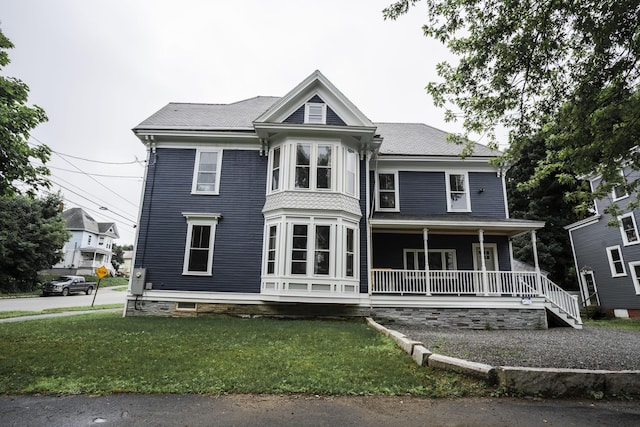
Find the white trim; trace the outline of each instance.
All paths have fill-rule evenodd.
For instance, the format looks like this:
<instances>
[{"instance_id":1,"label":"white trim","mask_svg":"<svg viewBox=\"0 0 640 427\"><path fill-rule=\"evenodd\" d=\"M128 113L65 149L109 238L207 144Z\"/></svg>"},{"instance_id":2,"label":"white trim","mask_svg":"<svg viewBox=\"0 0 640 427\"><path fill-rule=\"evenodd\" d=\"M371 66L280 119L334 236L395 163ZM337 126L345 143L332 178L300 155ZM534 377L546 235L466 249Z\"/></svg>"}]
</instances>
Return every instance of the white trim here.
<instances>
[{"instance_id":1,"label":"white trim","mask_svg":"<svg viewBox=\"0 0 640 427\"><path fill-rule=\"evenodd\" d=\"M357 151L351 148L347 147L343 147L343 157L344 169L343 190L344 194L354 197L359 199L360 192L359 191L360 183L359 176L360 178L359 169L359 157ZM353 174L354 184L353 193L348 192L348 180L350 172L349 169L350 166L349 161L350 157L350 153L352 153L352 157L354 161L354 167Z\"/></svg>"},{"instance_id":2,"label":"white trim","mask_svg":"<svg viewBox=\"0 0 640 427\"><path fill-rule=\"evenodd\" d=\"M600 213L595 215L562 227L566 230L570 232L586 226L588 226L598 222L601 217Z\"/></svg>"},{"instance_id":3,"label":"white trim","mask_svg":"<svg viewBox=\"0 0 640 427\"><path fill-rule=\"evenodd\" d=\"M191 194L194 195L219 195L219 190L221 178L221 174L223 151L222 149L196 149L195 159L193 169L192 185ZM216 166L214 187L214 191L205 191L197 190L200 161L201 155L204 153L216 153Z\"/></svg>"},{"instance_id":4,"label":"white trim","mask_svg":"<svg viewBox=\"0 0 640 427\"><path fill-rule=\"evenodd\" d=\"M632 212L618 216L617 220L621 222L619 227L624 246L627 246L640 244L640 233L639 233L636 221L635 216ZM624 229L623 219L631 217L636 239L635 241L629 241L626 233Z\"/></svg>"},{"instance_id":5,"label":"white trim","mask_svg":"<svg viewBox=\"0 0 640 427\"><path fill-rule=\"evenodd\" d=\"M218 220L221 216L220 214L210 213L190 213L182 212L187 221L187 234L185 244L182 275L197 276L211 276L215 236ZM209 226L210 230L207 263L207 271L188 271L189 266L191 243L192 238L193 226Z\"/></svg>"},{"instance_id":6,"label":"white trim","mask_svg":"<svg viewBox=\"0 0 640 427\"><path fill-rule=\"evenodd\" d=\"M632 280L635 290L636 294L640 296L640 277L638 276L634 267L636 266L640 266L640 261L636 261L632 262L629 262L629 268L631 272Z\"/></svg>"},{"instance_id":7,"label":"white trim","mask_svg":"<svg viewBox=\"0 0 640 427\"><path fill-rule=\"evenodd\" d=\"M625 188L625 194L622 195L618 197L616 197L615 190L616 190L616 186L614 186L611 191L612 202L616 202L629 197L628 193ZM623 179L623 183L620 185L625 186L626 186L626 178L623 170L620 170L619 172Z\"/></svg>"},{"instance_id":8,"label":"white trim","mask_svg":"<svg viewBox=\"0 0 640 427\"><path fill-rule=\"evenodd\" d=\"M445 171L445 181L446 191L447 211L449 212L471 212L470 188L468 172L454 171ZM452 192L450 184L450 178L453 174L454 176L458 175L463 176L464 182L464 195L466 207L464 208L454 208L452 205L451 194Z\"/></svg>"},{"instance_id":9,"label":"white trim","mask_svg":"<svg viewBox=\"0 0 640 427\"><path fill-rule=\"evenodd\" d=\"M285 167L284 167L284 157L285 145L278 145L271 148L268 153L268 175L267 190L266 194L273 194L278 192L283 191L284 183L283 179ZM272 188L274 167L274 154L277 149L279 151L278 178L278 188L274 189Z\"/></svg>"},{"instance_id":10,"label":"white trim","mask_svg":"<svg viewBox=\"0 0 640 427\"><path fill-rule=\"evenodd\" d=\"M375 196L376 200L376 210L382 212L400 212L399 199L399 174L398 170L376 170L375 177L375 184L376 192ZM380 194L381 190L379 177L381 174L394 176L394 208L380 207Z\"/></svg>"},{"instance_id":11,"label":"white trim","mask_svg":"<svg viewBox=\"0 0 640 427\"><path fill-rule=\"evenodd\" d=\"M611 246L606 248L607 257L609 262L610 270L612 277L622 277L627 276L627 274L622 251L620 245ZM612 255L612 250L617 250L620 258L619 262L622 267L623 271L622 273L618 273L615 267L614 261Z\"/></svg>"},{"instance_id":12,"label":"white trim","mask_svg":"<svg viewBox=\"0 0 640 427\"><path fill-rule=\"evenodd\" d=\"M510 214L508 204L508 197L506 185L506 173L502 173L501 176L502 187L503 193L503 199L504 203L505 215L506 218L510 218Z\"/></svg>"},{"instance_id":13,"label":"white trim","mask_svg":"<svg viewBox=\"0 0 640 427\"><path fill-rule=\"evenodd\" d=\"M495 270L490 270L487 268L488 271L500 271L499 265L500 267L497 248L497 243L491 243L483 242L483 244L477 243L472 243L473 266L475 271L479 271L483 270L478 265L478 260L476 254L477 250L481 250L482 246L484 250L491 249L493 254L495 266ZM484 257L484 253L480 255Z\"/></svg>"}]
</instances>

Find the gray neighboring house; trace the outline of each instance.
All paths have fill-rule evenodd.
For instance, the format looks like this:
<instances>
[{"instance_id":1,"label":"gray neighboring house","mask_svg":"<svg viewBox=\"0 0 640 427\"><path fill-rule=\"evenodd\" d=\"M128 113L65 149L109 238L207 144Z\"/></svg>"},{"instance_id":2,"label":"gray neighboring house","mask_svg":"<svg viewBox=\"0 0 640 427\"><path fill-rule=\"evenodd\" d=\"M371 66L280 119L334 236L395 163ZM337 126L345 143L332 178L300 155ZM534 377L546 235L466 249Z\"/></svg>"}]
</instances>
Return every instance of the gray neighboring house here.
<instances>
[{"instance_id":1,"label":"gray neighboring house","mask_svg":"<svg viewBox=\"0 0 640 427\"><path fill-rule=\"evenodd\" d=\"M115 272L111 263L113 242L120 237L116 225L112 222L98 222L81 208L71 208L64 211L62 215L66 222L66 229L71 232L72 236L62 249L64 256L63 260L52 267L51 271L55 273L85 275L95 275L95 269L104 265L113 276Z\"/></svg>"},{"instance_id":2,"label":"gray neighboring house","mask_svg":"<svg viewBox=\"0 0 640 427\"><path fill-rule=\"evenodd\" d=\"M535 249L536 233L545 223L509 218L504 169L489 162L499 153L477 143L473 154L462 160L460 146L447 142L447 133L422 123L373 123L318 70L282 97L257 97L230 104L198 104L170 103L132 129L149 151L126 312L127 316L156 315L167 316L227 313L247 315L370 316L382 319L468 328L547 328L550 319L580 329L581 323L577 300L545 278L536 262L534 271L514 270L511 238L522 233L530 234Z\"/></svg>"},{"instance_id":3,"label":"gray neighboring house","mask_svg":"<svg viewBox=\"0 0 640 427\"><path fill-rule=\"evenodd\" d=\"M601 311L619 317L640 317L640 234L638 228L638 209L629 208L629 203L637 200L637 194L628 194L623 185L615 188L609 196L595 202L595 211L592 216L565 227L569 232L580 289L582 302L588 306L599 306ZM604 212L611 203L616 203L624 213L617 218L619 226L608 225L612 217ZM636 180L640 177L637 171L628 168L620 172L629 180ZM601 176L590 179L592 191L600 184Z\"/></svg>"}]
</instances>

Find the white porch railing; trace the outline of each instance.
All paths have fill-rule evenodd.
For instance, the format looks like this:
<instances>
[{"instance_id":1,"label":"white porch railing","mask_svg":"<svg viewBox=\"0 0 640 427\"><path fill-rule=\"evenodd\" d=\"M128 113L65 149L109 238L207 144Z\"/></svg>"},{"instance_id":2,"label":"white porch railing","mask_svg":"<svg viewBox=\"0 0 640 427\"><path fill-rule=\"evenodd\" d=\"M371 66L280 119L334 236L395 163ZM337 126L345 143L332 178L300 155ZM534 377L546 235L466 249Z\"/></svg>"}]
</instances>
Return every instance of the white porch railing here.
<instances>
[{"instance_id":1,"label":"white porch railing","mask_svg":"<svg viewBox=\"0 0 640 427\"><path fill-rule=\"evenodd\" d=\"M458 270L450 271L432 270L428 271L417 270L372 269L371 292L375 294L422 295L428 296L437 295L458 295L533 297L543 297L562 311L568 316L580 323L579 306L577 299L540 274L533 272L501 271L470 271Z\"/></svg>"}]
</instances>

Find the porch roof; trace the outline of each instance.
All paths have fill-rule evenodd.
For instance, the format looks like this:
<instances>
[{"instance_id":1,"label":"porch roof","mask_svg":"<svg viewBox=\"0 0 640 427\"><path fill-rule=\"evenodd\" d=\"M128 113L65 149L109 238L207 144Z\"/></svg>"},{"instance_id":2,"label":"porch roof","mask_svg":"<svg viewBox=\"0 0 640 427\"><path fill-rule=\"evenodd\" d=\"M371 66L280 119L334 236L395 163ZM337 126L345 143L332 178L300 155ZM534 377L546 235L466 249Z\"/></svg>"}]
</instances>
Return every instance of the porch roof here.
<instances>
[{"instance_id":1,"label":"porch roof","mask_svg":"<svg viewBox=\"0 0 640 427\"><path fill-rule=\"evenodd\" d=\"M446 234L468 234L472 232L476 232L481 229L490 234L513 236L526 232L543 228L545 224L543 221L537 221L509 218L502 219L490 217L474 216L466 214L428 215L409 215L398 213L377 213L369 220L372 228L379 231L386 230L417 230L427 229Z\"/></svg>"}]
</instances>

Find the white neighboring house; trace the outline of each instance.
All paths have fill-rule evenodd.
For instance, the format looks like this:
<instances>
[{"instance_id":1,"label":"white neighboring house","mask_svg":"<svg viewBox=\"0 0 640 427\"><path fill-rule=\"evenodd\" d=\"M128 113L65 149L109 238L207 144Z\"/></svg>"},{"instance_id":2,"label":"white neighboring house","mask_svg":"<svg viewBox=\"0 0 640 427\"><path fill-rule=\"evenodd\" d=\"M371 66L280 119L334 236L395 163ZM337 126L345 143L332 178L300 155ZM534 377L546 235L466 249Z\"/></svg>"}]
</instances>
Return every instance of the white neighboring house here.
<instances>
[{"instance_id":1,"label":"white neighboring house","mask_svg":"<svg viewBox=\"0 0 640 427\"><path fill-rule=\"evenodd\" d=\"M66 228L72 235L70 239L63 247L64 259L52 267L53 271L63 272L67 274L88 275L95 275L95 269L104 265L113 276L115 272L111 263L113 240L120 238L115 222L98 222L81 208L72 208L64 211L62 215L66 222Z\"/></svg>"}]
</instances>

